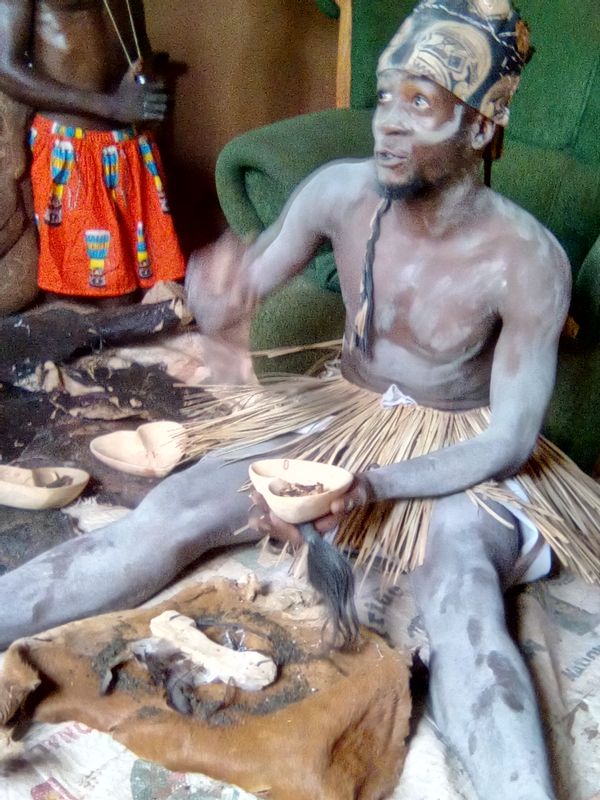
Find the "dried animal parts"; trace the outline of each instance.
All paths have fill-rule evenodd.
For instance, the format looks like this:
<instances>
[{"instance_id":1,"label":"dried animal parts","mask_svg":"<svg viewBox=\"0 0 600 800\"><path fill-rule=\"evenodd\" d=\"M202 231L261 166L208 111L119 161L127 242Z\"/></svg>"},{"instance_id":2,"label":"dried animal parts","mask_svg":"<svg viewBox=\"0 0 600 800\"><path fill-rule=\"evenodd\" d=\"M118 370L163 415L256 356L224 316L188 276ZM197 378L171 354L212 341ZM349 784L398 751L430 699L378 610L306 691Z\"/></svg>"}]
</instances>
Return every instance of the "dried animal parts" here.
<instances>
[{"instance_id":1,"label":"dried animal parts","mask_svg":"<svg viewBox=\"0 0 600 800\"><path fill-rule=\"evenodd\" d=\"M323 493L325 490L323 483L317 483L309 485L296 482L290 482L280 479L276 479L270 486L271 491L278 496L297 497L319 494Z\"/></svg>"},{"instance_id":2,"label":"dried animal parts","mask_svg":"<svg viewBox=\"0 0 600 800\"><path fill-rule=\"evenodd\" d=\"M240 688L250 691L257 691L270 684L276 679L277 667L274 661L262 653L251 650L237 651L213 641L202 632L196 628L194 620L173 610L166 610L150 621L150 629L153 635L163 639L176 648L198 665L209 680L219 680L225 683L232 682Z\"/></svg>"},{"instance_id":3,"label":"dried animal parts","mask_svg":"<svg viewBox=\"0 0 600 800\"><path fill-rule=\"evenodd\" d=\"M8 315L25 307L33 301L37 293L37 267L38 249L31 205L31 189L27 171L27 135L30 110L0 92L0 315Z\"/></svg>"}]
</instances>

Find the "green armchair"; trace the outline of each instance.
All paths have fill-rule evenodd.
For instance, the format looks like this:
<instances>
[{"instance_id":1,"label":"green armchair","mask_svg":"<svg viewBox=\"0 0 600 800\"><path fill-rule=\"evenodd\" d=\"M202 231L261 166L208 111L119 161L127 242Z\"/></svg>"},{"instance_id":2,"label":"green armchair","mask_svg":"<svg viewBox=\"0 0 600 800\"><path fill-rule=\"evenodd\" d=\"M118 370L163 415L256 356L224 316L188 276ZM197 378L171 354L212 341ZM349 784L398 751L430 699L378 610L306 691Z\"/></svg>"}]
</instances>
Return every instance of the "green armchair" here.
<instances>
[{"instance_id":1,"label":"green armchair","mask_svg":"<svg viewBox=\"0 0 600 800\"><path fill-rule=\"evenodd\" d=\"M561 352L556 392L548 415L545 432L586 469L592 471L600 449L600 348L600 159L600 7L596 0L565 3L561 0L520 0L518 7L530 25L536 53L524 72L522 84L514 100L502 158L493 165L491 186L531 212L553 232L569 254L573 270L574 286L572 313L580 327L577 342L566 342ZM261 231L275 220L294 187L315 168L337 157L368 157L372 149L370 123L375 97L375 66L379 54L416 1L401 0L315 0L323 13L340 18L337 85L337 108L284 120L234 138L221 152L216 165L216 184L221 205L231 229L243 236ZM342 334L343 311L332 252L324 247L307 269L289 285L274 293L259 309L252 327L251 346L255 350L328 340ZM273 360L255 359L257 374L269 371L304 371L315 355L303 353Z\"/></svg>"}]
</instances>

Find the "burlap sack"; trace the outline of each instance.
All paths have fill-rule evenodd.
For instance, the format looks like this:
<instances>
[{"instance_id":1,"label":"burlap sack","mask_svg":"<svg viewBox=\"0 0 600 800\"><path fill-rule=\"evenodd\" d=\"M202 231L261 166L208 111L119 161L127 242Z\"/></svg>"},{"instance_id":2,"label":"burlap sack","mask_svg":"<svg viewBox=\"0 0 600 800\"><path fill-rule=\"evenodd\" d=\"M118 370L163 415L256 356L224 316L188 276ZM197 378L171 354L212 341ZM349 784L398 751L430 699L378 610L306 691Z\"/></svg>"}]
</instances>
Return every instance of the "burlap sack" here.
<instances>
[{"instance_id":1,"label":"burlap sack","mask_svg":"<svg viewBox=\"0 0 600 800\"><path fill-rule=\"evenodd\" d=\"M28 175L27 144L30 110L0 92L0 315L8 315L24 308L35 299L37 292L37 272L38 248L34 225L30 183Z\"/></svg>"},{"instance_id":2,"label":"burlap sack","mask_svg":"<svg viewBox=\"0 0 600 800\"><path fill-rule=\"evenodd\" d=\"M406 657L364 628L362 645L357 652L339 653L322 646L322 617L274 609L268 594L251 597L245 588L224 579L207 584L190 587L157 606L140 610L112 613L65 625L34 637L18 640L8 649L0 679L0 724L13 728L23 718L47 722L76 720L108 733L138 755L177 771L202 773L277 800L374 800L388 797L396 785L404 758L410 706ZM164 687L154 682L145 666L134 659L123 662L128 643L149 637L149 620L168 608L194 618L201 629L212 638L221 639L224 632L246 635L247 646L260 645L279 665L277 681L256 693L210 683L197 688L191 700L194 711L188 716L169 708ZM100 691L112 682L106 695Z\"/></svg>"}]
</instances>

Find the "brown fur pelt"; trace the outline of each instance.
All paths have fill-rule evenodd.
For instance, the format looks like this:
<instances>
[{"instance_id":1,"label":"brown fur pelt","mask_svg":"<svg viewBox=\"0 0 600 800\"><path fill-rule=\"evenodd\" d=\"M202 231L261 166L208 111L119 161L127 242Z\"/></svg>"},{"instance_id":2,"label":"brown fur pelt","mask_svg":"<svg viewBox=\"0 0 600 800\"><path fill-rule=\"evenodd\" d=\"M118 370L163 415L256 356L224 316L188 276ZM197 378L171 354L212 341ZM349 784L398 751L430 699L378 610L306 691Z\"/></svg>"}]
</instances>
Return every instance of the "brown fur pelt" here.
<instances>
[{"instance_id":1,"label":"brown fur pelt","mask_svg":"<svg viewBox=\"0 0 600 800\"><path fill-rule=\"evenodd\" d=\"M76 720L108 733L142 758L155 761L174 771L200 772L255 793L264 792L273 800L376 800L391 795L403 763L411 707L406 656L366 629L361 629L361 645L352 653L333 652L323 646L321 620L312 615L275 610L262 592L251 601L246 590L231 581L221 580L188 588L162 604L141 610L111 613L68 624L34 637L18 640L8 649L0 680L0 723L11 729L24 719L50 722ZM266 653L279 665L276 682L255 693L216 683L192 687L187 693L187 715L169 705L169 680L161 680L169 670L150 669L130 654L136 643L149 637L149 620L168 608L194 618L206 635L221 642L245 636L246 646Z\"/></svg>"}]
</instances>

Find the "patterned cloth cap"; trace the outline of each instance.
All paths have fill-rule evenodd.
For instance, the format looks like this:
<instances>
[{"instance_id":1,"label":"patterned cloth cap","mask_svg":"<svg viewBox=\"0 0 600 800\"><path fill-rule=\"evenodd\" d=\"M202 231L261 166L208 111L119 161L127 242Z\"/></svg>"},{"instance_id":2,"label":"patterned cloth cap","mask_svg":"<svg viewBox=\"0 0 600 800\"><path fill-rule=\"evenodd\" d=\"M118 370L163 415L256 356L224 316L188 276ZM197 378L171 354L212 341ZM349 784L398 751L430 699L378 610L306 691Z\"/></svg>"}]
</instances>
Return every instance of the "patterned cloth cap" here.
<instances>
[{"instance_id":1,"label":"patterned cloth cap","mask_svg":"<svg viewBox=\"0 0 600 800\"><path fill-rule=\"evenodd\" d=\"M415 75L426 77L450 91L461 100L501 126L507 126L509 118L508 105L518 86L521 72L532 53L528 26L512 7L509 0L422 0L404 22L379 59L377 73L390 69L401 69Z\"/></svg>"}]
</instances>

